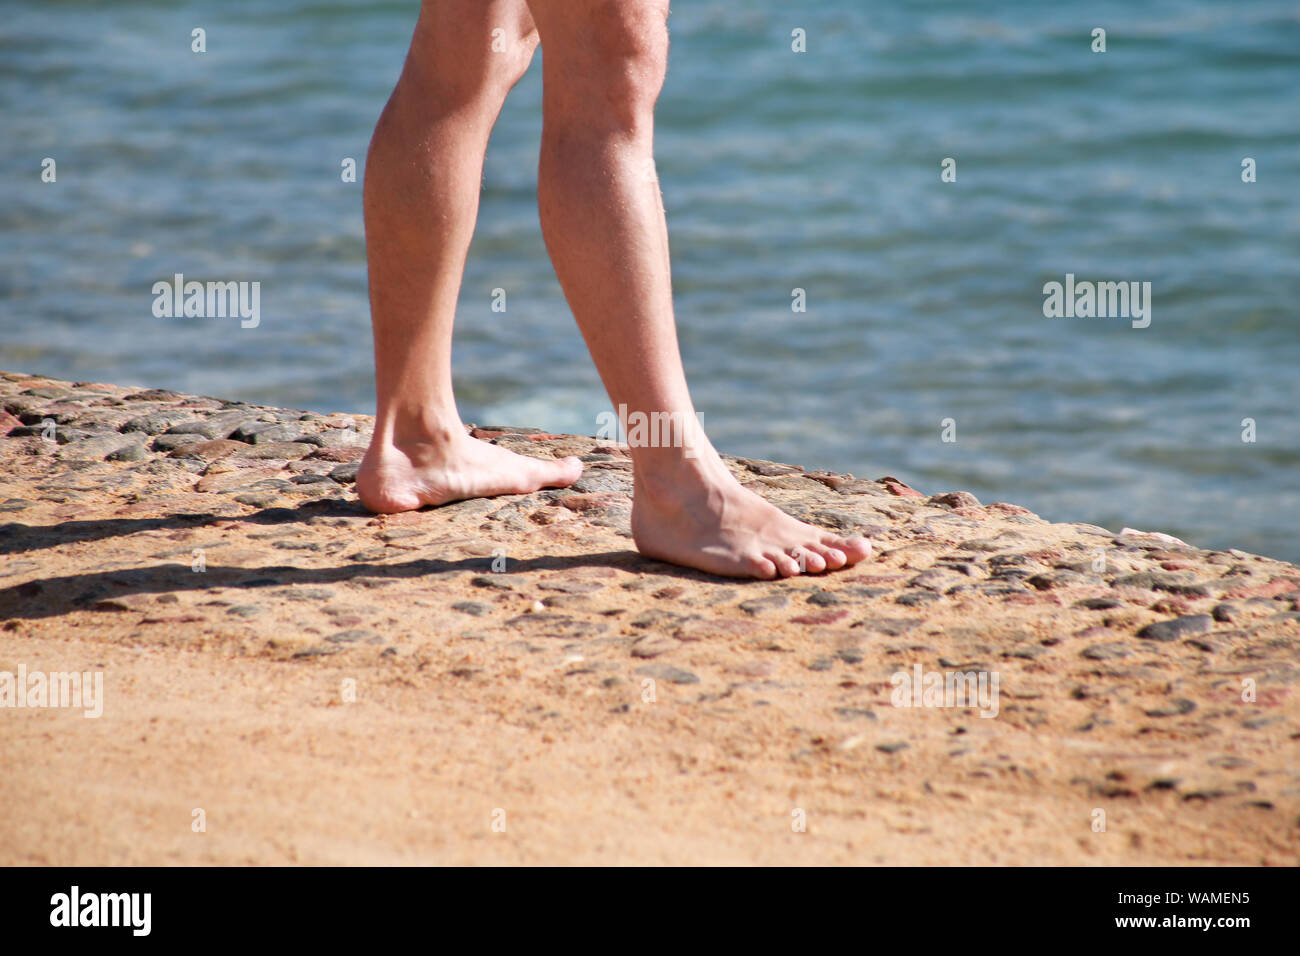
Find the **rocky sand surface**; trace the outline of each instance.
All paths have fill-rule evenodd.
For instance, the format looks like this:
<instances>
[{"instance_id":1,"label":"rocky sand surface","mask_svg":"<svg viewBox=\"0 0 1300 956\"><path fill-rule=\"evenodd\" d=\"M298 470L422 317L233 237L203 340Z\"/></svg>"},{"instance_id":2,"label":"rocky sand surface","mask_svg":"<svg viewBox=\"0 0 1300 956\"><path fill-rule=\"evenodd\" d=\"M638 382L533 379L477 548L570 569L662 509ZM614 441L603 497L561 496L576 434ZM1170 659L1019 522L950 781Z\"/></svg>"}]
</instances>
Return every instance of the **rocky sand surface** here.
<instances>
[{"instance_id":1,"label":"rocky sand surface","mask_svg":"<svg viewBox=\"0 0 1300 956\"><path fill-rule=\"evenodd\" d=\"M1083 863L1296 864L1300 859L1300 567L1237 551L1206 551L1163 536L1046 521L1011 503L983 504L964 491L925 494L890 476L871 480L754 459L727 459L743 483L803 521L872 538L877 555L849 571L770 582L727 581L639 557L629 535L631 468L625 449L599 439L487 424L473 434L527 455L583 457L587 469L576 486L383 517L365 513L350 488L372 424L365 415L315 414L170 392L0 374L0 671L103 671L103 717L56 708L0 708L0 863ZM996 678L995 706L941 698L899 707L900 674Z\"/></svg>"}]
</instances>

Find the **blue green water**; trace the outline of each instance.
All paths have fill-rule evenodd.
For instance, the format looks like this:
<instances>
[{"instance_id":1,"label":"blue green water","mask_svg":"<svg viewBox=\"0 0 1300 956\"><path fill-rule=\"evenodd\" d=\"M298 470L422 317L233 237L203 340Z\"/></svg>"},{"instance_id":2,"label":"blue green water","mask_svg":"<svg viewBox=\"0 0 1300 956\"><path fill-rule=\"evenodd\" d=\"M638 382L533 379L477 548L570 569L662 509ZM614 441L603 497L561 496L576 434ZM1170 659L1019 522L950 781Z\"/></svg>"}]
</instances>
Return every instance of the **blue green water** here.
<instances>
[{"instance_id":1,"label":"blue green water","mask_svg":"<svg viewBox=\"0 0 1300 956\"><path fill-rule=\"evenodd\" d=\"M1300 561L1300 315L1300 8L1293 2L1050 3L1033 0L877 3L848 0L679 0L671 18L672 60L659 114L656 156L668 211L683 350L705 424L721 450L874 476L893 474L928 492L958 489L1025 505L1050 518L1170 532L1199 545L1242 548ZM207 3L46 1L0 7L0 366L73 379L145 384L320 410L373 410L360 187L340 179L343 158L363 163L370 130L400 67L416 3L310 0ZM463 417L593 433L608 404L546 258L534 206L542 79L537 62L502 113L488 156L480 219L459 308L455 366ZM261 325L242 330L234 319L155 319L150 286L179 272L188 278L261 281ZM1134 330L1126 319L1044 318L1042 286L1069 273L1082 279L1151 282L1152 325ZM193 28L206 29L208 53L190 52ZM57 160L57 182L40 182L42 158ZM1093 27L1107 30L1107 52L1091 52ZM507 289L507 312L492 312L492 289ZM943 158L957 160L957 181L940 181ZM791 52L793 29L807 31L807 53ZM791 312L792 289L806 290L807 312ZM1243 157L1256 160L1257 182L1241 181ZM941 441L942 420L955 420L956 442ZM1257 441L1241 441L1245 418L1254 419Z\"/></svg>"}]
</instances>

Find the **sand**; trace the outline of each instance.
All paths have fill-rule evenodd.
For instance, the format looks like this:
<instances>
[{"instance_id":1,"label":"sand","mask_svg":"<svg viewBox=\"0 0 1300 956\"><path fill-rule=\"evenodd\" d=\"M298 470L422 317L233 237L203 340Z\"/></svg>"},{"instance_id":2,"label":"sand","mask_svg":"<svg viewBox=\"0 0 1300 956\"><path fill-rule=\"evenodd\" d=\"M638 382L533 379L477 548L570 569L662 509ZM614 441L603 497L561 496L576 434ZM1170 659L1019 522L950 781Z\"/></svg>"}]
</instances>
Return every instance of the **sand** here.
<instances>
[{"instance_id":1,"label":"sand","mask_svg":"<svg viewBox=\"0 0 1300 956\"><path fill-rule=\"evenodd\" d=\"M957 492L924 495L894 477L867 480L752 459L728 459L741 480L796 516L874 539L877 556L850 571L778 582L731 582L640 558L628 534L630 466L625 450L598 439L500 427L475 429L477 436L538 456L584 455L588 468L577 487L375 518L358 506L350 484L371 423L365 416L317 415L168 392L0 374L0 672L101 674L102 716L71 706L0 707L0 864L1295 864L1300 857L1300 567L1238 551L1210 552L1157 536L1045 521L1023 509ZM897 706L918 667L922 675L980 674L997 697Z\"/></svg>"}]
</instances>

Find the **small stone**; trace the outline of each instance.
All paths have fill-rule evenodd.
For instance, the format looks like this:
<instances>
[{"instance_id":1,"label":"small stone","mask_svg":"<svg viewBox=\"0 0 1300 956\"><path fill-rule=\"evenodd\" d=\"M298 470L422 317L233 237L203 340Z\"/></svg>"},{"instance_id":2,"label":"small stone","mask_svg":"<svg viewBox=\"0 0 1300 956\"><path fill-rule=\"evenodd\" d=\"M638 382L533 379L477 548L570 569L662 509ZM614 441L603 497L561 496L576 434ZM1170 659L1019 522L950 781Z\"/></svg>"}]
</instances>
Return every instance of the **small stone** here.
<instances>
[{"instance_id":1,"label":"small stone","mask_svg":"<svg viewBox=\"0 0 1300 956\"><path fill-rule=\"evenodd\" d=\"M1226 623L1233 623L1240 619L1242 613L1240 607L1234 604L1228 603L1220 603L1213 608L1212 615L1215 621Z\"/></svg>"},{"instance_id":2,"label":"small stone","mask_svg":"<svg viewBox=\"0 0 1300 956\"><path fill-rule=\"evenodd\" d=\"M122 433L141 432L148 435L159 435L171 427L181 422L193 420L195 416L191 410L162 410L148 413L132 419L124 424L121 429Z\"/></svg>"},{"instance_id":3,"label":"small stone","mask_svg":"<svg viewBox=\"0 0 1300 956\"><path fill-rule=\"evenodd\" d=\"M331 447L318 447L308 456L308 460L317 460L343 463L358 462L363 458L366 451L366 446L343 445Z\"/></svg>"},{"instance_id":4,"label":"small stone","mask_svg":"<svg viewBox=\"0 0 1300 956\"><path fill-rule=\"evenodd\" d=\"M908 633L922 623L922 619L910 618L892 618L882 617L866 619L854 625L854 628L860 627L869 632L875 632L890 636L901 636Z\"/></svg>"},{"instance_id":5,"label":"small stone","mask_svg":"<svg viewBox=\"0 0 1300 956\"><path fill-rule=\"evenodd\" d=\"M954 572L939 568L931 568L917 575L906 583L908 587L923 588L928 590L941 591L953 586L960 580Z\"/></svg>"},{"instance_id":6,"label":"small stone","mask_svg":"<svg viewBox=\"0 0 1300 956\"><path fill-rule=\"evenodd\" d=\"M296 460L304 458L314 450L314 446L300 442L272 442L268 441L254 444L251 448L246 445L239 456L252 460L273 459L288 460Z\"/></svg>"},{"instance_id":7,"label":"small stone","mask_svg":"<svg viewBox=\"0 0 1300 956\"><path fill-rule=\"evenodd\" d=\"M209 419L192 419L179 422L167 428L160 437L167 436L187 436L190 443L226 439L237 425L239 421L231 421L227 424L222 422L215 418ZM183 447L179 443L173 447Z\"/></svg>"},{"instance_id":8,"label":"small stone","mask_svg":"<svg viewBox=\"0 0 1300 956\"><path fill-rule=\"evenodd\" d=\"M807 515L807 520L813 524L841 531L850 532L866 527L866 522L859 516L847 511L831 509L819 509L811 512Z\"/></svg>"},{"instance_id":9,"label":"small stone","mask_svg":"<svg viewBox=\"0 0 1300 956\"><path fill-rule=\"evenodd\" d=\"M125 396L125 401L150 402L161 402L178 401L187 397L182 394L169 389L153 388L144 390ZM70 396L76 394L64 389L59 389L60 397ZM32 389L28 394L47 391L43 389Z\"/></svg>"},{"instance_id":10,"label":"small stone","mask_svg":"<svg viewBox=\"0 0 1300 956\"><path fill-rule=\"evenodd\" d=\"M460 601L451 605L451 609L474 616L482 616L490 612L490 606L479 602L469 601Z\"/></svg>"},{"instance_id":11,"label":"small stone","mask_svg":"<svg viewBox=\"0 0 1300 956\"><path fill-rule=\"evenodd\" d=\"M518 576L501 573L475 576L469 582L472 586L503 591L512 591L517 586L522 586L524 580Z\"/></svg>"},{"instance_id":12,"label":"small stone","mask_svg":"<svg viewBox=\"0 0 1300 956\"><path fill-rule=\"evenodd\" d=\"M890 742L876 745L876 750L889 754L893 754L910 747L910 744L903 742Z\"/></svg>"},{"instance_id":13,"label":"small stone","mask_svg":"<svg viewBox=\"0 0 1300 956\"><path fill-rule=\"evenodd\" d=\"M802 472L803 467L761 460L741 459L741 463L751 472L763 476L779 476Z\"/></svg>"},{"instance_id":14,"label":"small stone","mask_svg":"<svg viewBox=\"0 0 1300 956\"><path fill-rule=\"evenodd\" d=\"M340 465L329 472L329 477L338 483L349 484L355 483L360 462L348 462Z\"/></svg>"},{"instance_id":15,"label":"small stone","mask_svg":"<svg viewBox=\"0 0 1300 956\"><path fill-rule=\"evenodd\" d=\"M1097 597L1080 600L1074 606L1081 608L1091 610L1107 610L1122 607L1125 603L1121 600L1113 597Z\"/></svg>"},{"instance_id":16,"label":"small stone","mask_svg":"<svg viewBox=\"0 0 1300 956\"><path fill-rule=\"evenodd\" d=\"M537 583L540 590L552 590L570 594L589 594L603 589L604 585L597 581L574 579L552 579Z\"/></svg>"},{"instance_id":17,"label":"small stone","mask_svg":"<svg viewBox=\"0 0 1300 956\"><path fill-rule=\"evenodd\" d=\"M278 495L268 492L251 492L234 496L233 500L251 507L262 508L267 508L272 506L277 499Z\"/></svg>"},{"instance_id":18,"label":"small stone","mask_svg":"<svg viewBox=\"0 0 1300 956\"><path fill-rule=\"evenodd\" d=\"M638 668L634 673L641 676L646 676L676 684L693 684L700 683L700 678L692 672L666 664L655 664Z\"/></svg>"},{"instance_id":19,"label":"small stone","mask_svg":"<svg viewBox=\"0 0 1300 956\"><path fill-rule=\"evenodd\" d=\"M802 626L810 626L827 625L835 623L849 617L850 613L848 609L841 608L836 610L830 610L817 613L797 616L790 618L790 623Z\"/></svg>"},{"instance_id":20,"label":"small stone","mask_svg":"<svg viewBox=\"0 0 1300 956\"><path fill-rule=\"evenodd\" d=\"M1093 660L1108 660L1129 657L1132 653L1132 647L1122 642L1107 643L1092 645L1081 652L1083 657Z\"/></svg>"},{"instance_id":21,"label":"small stone","mask_svg":"<svg viewBox=\"0 0 1300 956\"><path fill-rule=\"evenodd\" d=\"M876 479L876 483L885 487L889 493L897 496L918 497L926 497L919 492L913 489L900 479L893 476L885 476Z\"/></svg>"},{"instance_id":22,"label":"small stone","mask_svg":"<svg viewBox=\"0 0 1300 956\"><path fill-rule=\"evenodd\" d=\"M171 452L171 457L185 457L211 461L226 457L233 454L241 454L248 451L248 446L243 443L226 439L200 440L177 448Z\"/></svg>"},{"instance_id":23,"label":"small stone","mask_svg":"<svg viewBox=\"0 0 1300 956\"><path fill-rule=\"evenodd\" d=\"M843 599L837 593L818 590L812 593L807 599L808 603L823 607L829 607L838 604L843 603Z\"/></svg>"},{"instance_id":24,"label":"small stone","mask_svg":"<svg viewBox=\"0 0 1300 956\"><path fill-rule=\"evenodd\" d=\"M295 659L303 659L320 656L328 656L339 652L343 649L337 646L321 645L317 645L297 652L291 656Z\"/></svg>"},{"instance_id":25,"label":"small stone","mask_svg":"<svg viewBox=\"0 0 1300 956\"><path fill-rule=\"evenodd\" d=\"M142 442L134 442L118 449L105 456L107 461L135 462L143 460L149 457L148 451Z\"/></svg>"},{"instance_id":26,"label":"small stone","mask_svg":"<svg viewBox=\"0 0 1300 956\"><path fill-rule=\"evenodd\" d=\"M151 446L154 451L168 453L187 448L201 443L202 439L191 433L179 433L173 434L167 433L159 435L153 439Z\"/></svg>"},{"instance_id":27,"label":"small stone","mask_svg":"<svg viewBox=\"0 0 1300 956\"><path fill-rule=\"evenodd\" d=\"M569 486L575 493L584 494L614 493L622 497L627 495L632 486L631 477L623 472L606 469L587 469L576 482Z\"/></svg>"},{"instance_id":28,"label":"small stone","mask_svg":"<svg viewBox=\"0 0 1300 956\"><path fill-rule=\"evenodd\" d=\"M141 443L138 436L109 433L102 435L73 441L63 446L60 454L64 459L83 460L101 459L130 447Z\"/></svg>"},{"instance_id":29,"label":"small stone","mask_svg":"<svg viewBox=\"0 0 1300 956\"><path fill-rule=\"evenodd\" d=\"M1043 591L1069 587L1082 581L1084 576L1078 572L1066 569L1054 570L1056 571L1029 576L1025 583L1038 590Z\"/></svg>"},{"instance_id":30,"label":"small stone","mask_svg":"<svg viewBox=\"0 0 1300 956\"><path fill-rule=\"evenodd\" d=\"M834 491L844 496L857 495L865 495L879 497L887 497L889 493L878 483L863 479L848 479L831 485ZM819 480L823 480L818 476L809 476Z\"/></svg>"},{"instance_id":31,"label":"small stone","mask_svg":"<svg viewBox=\"0 0 1300 956\"><path fill-rule=\"evenodd\" d=\"M571 510L581 512L597 512L612 508L621 509L628 508L629 500L626 494L606 492L604 493L574 494L560 498L559 504Z\"/></svg>"},{"instance_id":32,"label":"small stone","mask_svg":"<svg viewBox=\"0 0 1300 956\"><path fill-rule=\"evenodd\" d=\"M653 634L643 636L634 643L631 649L632 657L647 659L659 656L672 650L678 646L678 642L672 638L664 635Z\"/></svg>"},{"instance_id":33,"label":"small stone","mask_svg":"<svg viewBox=\"0 0 1300 956\"><path fill-rule=\"evenodd\" d=\"M950 507L954 509L968 507L981 507L979 500L971 493L963 491L958 491L931 496L926 503L930 505Z\"/></svg>"},{"instance_id":34,"label":"small stone","mask_svg":"<svg viewBox=\"0 0 1300 956\"><path fill-rule=\"evenodd\" d=\"M1143 711L1147 716L1158 718L1184 715L1195 710L1197 705L1193 701L1183 698L1173 699L1167 706Z\"/></svg>"},{"instance_id":35,"label":"small stone","mask_svg":"<svg viewBox=\"0 0 1300 956\"><path fill-rule=\"evenodd\" d=\"M602 622L592 621L548 612L538 613L534 612L517 616L506 621L507 626L525 630L530 636L539 637L577 639L596 637L607 629L607 625Z\"/></svg>"},{"instance_id":36,"label":"small stone","mask_svg":"<svg viewBox=\"0 0 1300 956\"><path fill-rule=\"evenodd\" d=\"M295 426L285 425L274 422L253 421L240 424L229 436L238 441L255 444L266 442L287 441L294 441L302 434L302 430Z\"/></svg>"},{"instance_id":37,"label":"small stone","mask_svg":"<svg viewBox=\"0 0 1300 956\"><path fill-rule=\"evenodd\" d=\"M738 605L741 610L750 615L757 615L765 612L783 609L789 604L789 598L783 594L774 594L761 598L757 598L742 602Z\"/></svg>"},{"instance_id":38,"label":"small stone","mask_svg":"<svg viewBox=\"0 0 1300 956\"><path fill-rule=\"evenodd\" d=\"M1211 629L1213 621L1209 614L1195 614L1176 618L1147 625L1137 632L1138 638L1164 642L1173 641L1183 637L1204 633Z\"/></svg>"},{"instance_id":39,"label":"small stone","mask_svg":"<svg viewBox=\"0 0 1300 956\"><path fill-rule=\"evenodd\" d=\"M356 643L363 642L371 644L382 643L382 638L373 632L361 629L350 629L337 632L325 638L328 642L337 644L342 643Z\"/></svg>"},{"instance_id":40,"label":"small stone","mask_svg":"<svg viewBox=\"0 0 1300 956\"><path fill-rule=\"evenodd\" d=\"M875 713L869 709L846 707L838 707L834 712L843 719L863 719L873 721L877 721L878 719Z\"/></svg>"}]
</instances>

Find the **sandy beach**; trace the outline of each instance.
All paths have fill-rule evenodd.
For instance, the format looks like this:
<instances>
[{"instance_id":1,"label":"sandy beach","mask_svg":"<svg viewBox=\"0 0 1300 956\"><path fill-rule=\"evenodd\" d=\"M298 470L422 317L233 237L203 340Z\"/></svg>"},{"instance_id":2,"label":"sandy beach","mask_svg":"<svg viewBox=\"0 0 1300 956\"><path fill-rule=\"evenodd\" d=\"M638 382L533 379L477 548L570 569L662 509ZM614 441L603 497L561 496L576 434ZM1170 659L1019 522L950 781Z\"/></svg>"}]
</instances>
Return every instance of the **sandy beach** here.
<instances>
[{"instance_id":1,"label":"sandy beach","mask_svg":"<svg viewBox=\"0 0 1300 956\"><path fill-rule=\"evenodd\" d=\"M640 558L629 536L631 469L625 450L593 438L484 423L474 434L530 455L582 455L587 467L577 486L376 518L359 507L350 486L372 423L364 415L314 414L143 388L59 381L0 372L0 673L16 674L102 674L102 715L71 706L0 706L0 864L1288 864L1300 862L1300 567L1240 551L1205 551L1159 535L1045 521L1022 508L944 489L917 490L891 475L872 480L742 457L727 462L747 485L802 520L871 537L877 556L846 572L774 582L731 582ZM984 675L989 698L898 700L932 675Z\"/></svg>"}]
</instances>

